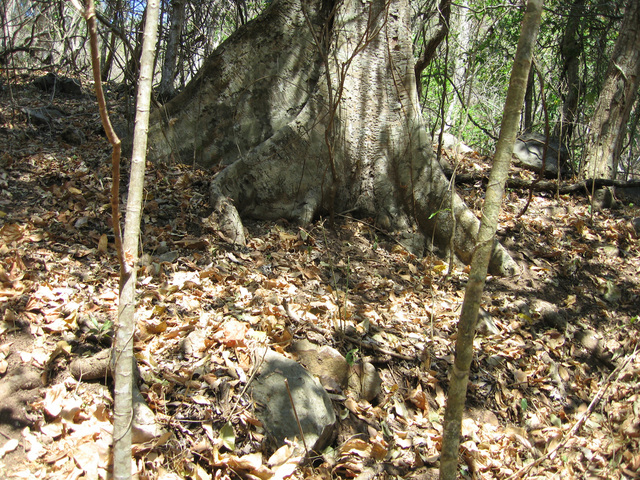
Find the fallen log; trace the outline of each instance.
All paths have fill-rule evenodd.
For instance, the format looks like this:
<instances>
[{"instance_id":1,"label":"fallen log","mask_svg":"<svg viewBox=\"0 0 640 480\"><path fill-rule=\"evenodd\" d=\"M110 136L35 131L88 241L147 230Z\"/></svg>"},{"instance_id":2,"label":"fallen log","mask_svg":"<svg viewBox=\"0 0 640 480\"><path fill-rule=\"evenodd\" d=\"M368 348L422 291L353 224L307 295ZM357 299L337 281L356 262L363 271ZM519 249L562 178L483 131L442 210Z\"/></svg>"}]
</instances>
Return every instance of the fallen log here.
<instances>
[{"instance_id":1,"label":"fallen log","mask_svg":"<svg viewBox=\"0 0 640 480\"><path fill-rule=\"evenodd\" d=\"M559 192L560 194L579 193L590 194L593 190L597 190L606 186L611 186L622 189L629 188L636 188L640 187L640 180L630 180L588 179L573 183L566 184L561 182L559 189L557 181L553 180L538 180L540 181L518 178L511 178L507 180L507 188L518 189L529 189L533 187L533 190L537 192L548 192L552 193ZM457 174L454 181L458 185L471 184L480 182L485 186L489 178L482 174ZM451 179L451 172L444 171L448 178Z\"/></svg>"}]
</instances>

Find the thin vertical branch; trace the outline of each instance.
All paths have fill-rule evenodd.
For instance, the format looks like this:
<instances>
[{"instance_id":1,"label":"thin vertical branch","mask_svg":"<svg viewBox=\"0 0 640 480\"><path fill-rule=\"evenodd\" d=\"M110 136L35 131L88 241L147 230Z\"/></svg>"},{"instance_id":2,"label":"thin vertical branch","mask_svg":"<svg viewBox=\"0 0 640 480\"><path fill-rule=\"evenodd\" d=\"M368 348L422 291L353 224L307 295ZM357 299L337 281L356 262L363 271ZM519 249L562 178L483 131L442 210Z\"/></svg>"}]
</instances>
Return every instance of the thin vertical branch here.
<instances>
[{"instance_id":1,"label":"thin vertical branch","mask_svg":"<svg viewBox=\"0 0 640 480\"><path fill-rule=\"evenodd\" d=\"M455 360L450 372L450 382L444 421L443 441L440 466L440 478L444 480L452 480L456 478L462 419L473 352L473 343L480 304L488 270L489 261L495 244L495 237L502 200L521 112L531 63L532 55L540 24L543 0L529 0L523 21L520 38L513 66L502 119L500 136L486 193L481 224L472 258L470 272L458 328L456 344Z\"/></svg>"},{"instance_id":2,"label":"thin vertical branch","mask_svg":"<svg viewBox=\"0 0 640 480\"><path fill-rule=\"evenodd\" d=\"M98 41L96 13L93 0L86 0L86 2L83 14L87 24L90 38L90 46L92 61L92 68L95 86L96 95L102 124L108 139L113 147L112 156L112 179L111 198L112 220L114 232L114 241L117 254L120 265L121 271L125 269L123 257L122 236L120 224L119 201L120 168L121 148L121 141L115 132L111 123L106 104L101 78L100 57ZM74 2L77 9L79 6Z\"/></svg>"},{"instance_id":3,"label":"thin vertical branch","mask_svg":"<svg viewBox=\"0 0 640 480\"><path fill-rule=\"evenodd\" d=\"M135 321L136 293L138 250L141 223L148 129L155 49L157 38L159 0L149 0L147 4L139 74L130 176L123 242L125 272L121 271L120 286L119 318L115 341L115 360L114 433L114 479L123 480L131 477L131 429L133 417L133 355L133 340Z\"/></svg>"},{"instance_id":4,"label":"thin vertical branch","mask_svg":"<svg viewBox=\"0 0 640 480\"><path fill-rule=\"evenodd\" d=\"M75 7L82 12L89 30L93 72L101 119L108 138L113 147L112 160L113 178L111 202L116 249L120 265L120 296L113 358L115 362L114 372L115 382L113 450L113 478L117 480L127 480L131 478L131 432L133 420L133 349L136 273L144 181L151 87L153 75L154 52L157 36L159 0L148 0L142 50L135 126L126 219L123 238L120 227L119 214L119 190L121 143L111 124L102 87L95 9L93 0L86 0L84 10L77 0L72 0Z\"/></svg>"}]
</instances>

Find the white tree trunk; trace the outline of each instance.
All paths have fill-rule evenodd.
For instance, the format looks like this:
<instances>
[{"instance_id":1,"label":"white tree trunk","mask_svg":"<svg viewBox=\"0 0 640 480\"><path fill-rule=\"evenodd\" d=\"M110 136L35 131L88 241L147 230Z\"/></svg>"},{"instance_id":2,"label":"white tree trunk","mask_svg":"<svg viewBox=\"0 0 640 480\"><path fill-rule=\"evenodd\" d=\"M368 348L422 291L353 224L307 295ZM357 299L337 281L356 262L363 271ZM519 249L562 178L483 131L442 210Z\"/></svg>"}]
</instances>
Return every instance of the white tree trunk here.
<instances>
[{"instance_id":1,"label":"white tree trunk","mask_svg":"<svg viewBox=\"0 0 640 480\"><path fill-rule=\"evenodd\" d=\"M120 292L118 314L118 322L114 344L115 355L114 424L114 480L127 480L131 478L131 431L133 419L133 405L134 373L133 340L135 325L136 293L138 250L140 236L147 143L147 135L153 74L154 57L157 35L159 0L148 0L147 7L138 85L132 156L123 241L124 256L123 261L124 268L120 278Z\"/></svg>"}]
</instances>

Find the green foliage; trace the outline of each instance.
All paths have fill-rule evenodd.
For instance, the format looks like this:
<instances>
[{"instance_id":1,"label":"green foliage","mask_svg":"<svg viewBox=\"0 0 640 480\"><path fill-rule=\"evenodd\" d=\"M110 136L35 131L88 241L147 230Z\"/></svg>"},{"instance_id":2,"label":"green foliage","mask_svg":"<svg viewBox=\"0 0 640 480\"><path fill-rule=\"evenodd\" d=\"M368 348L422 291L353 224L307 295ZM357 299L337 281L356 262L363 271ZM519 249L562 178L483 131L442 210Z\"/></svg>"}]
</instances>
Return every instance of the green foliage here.
<instances>
[{"instance_id":1,"label":"green foliage","mask_svg":"<svg viewBox=\"0 0 640 480\"><path fill-rule=\"evenodd\" d=\"M345 358L349 366L353 366L355 363L358 357L358 353L359 349L355 348L349 351L348 351Z\"/></svg>"},{"instance_id":2,"label":"green foliage","mask_svg":"<svg viewBox=\"0 0 640 480\"><path fill-rule=\"evenodd\" d=\"M445 95L445 129L484 154L493 151L500 126L501 111L505 98L524 8L520 3L483 0L470 5L456 4L452 7L450 32L448 38L449 62L445 65L445 41L441 44L434 60L427 67L421 76L423 112L435 138L443 121L439 106L442 96ZM577 55L580 61L580 90L578 112L574 134L575 142L574 157L579 156L579 146L590 116L596 104L620 23L624 5L624 1L600 2L585 0L571 53ZM562 46L573 3L551 0L545 3L545 11L535 53L536 65L544 81L544 100L549 116L551 133L560 124L567 91L563 81L565 73ZM540 88L536 79L532 96L533 130L543 133L545 124ZM415 49L418 54L429 39L430 31L426 35L426 39L416 33ZM429 14L423 2L414 1L416 17Z\"/></svg>"},{"instance_id":3,"label":"green foliage","mask_svg":"<svg viewBox=\"0 0 640 480\"><path fill-rule=\"evenodd\" d=\"M432 219L436 216L441 213L450 212L450 209L446 208L448 209L442 209L432 213L429 216L430 221Z\"/></svg>"},{"instance_id":4,"label":"green foliage","mask_svg":"<svg viewBox=\"0 0 640 480\"><path fill-rule=\"evenodd\" d=\"M112 333L113 323L111 320L107 320L103 323L99 323L97 319L92 315L90 315L89 318L90 323L89 328L89 333L93 335L97 338L98 342L100 342L107 338L111 337Z\"/></svg>"}]
</instances>

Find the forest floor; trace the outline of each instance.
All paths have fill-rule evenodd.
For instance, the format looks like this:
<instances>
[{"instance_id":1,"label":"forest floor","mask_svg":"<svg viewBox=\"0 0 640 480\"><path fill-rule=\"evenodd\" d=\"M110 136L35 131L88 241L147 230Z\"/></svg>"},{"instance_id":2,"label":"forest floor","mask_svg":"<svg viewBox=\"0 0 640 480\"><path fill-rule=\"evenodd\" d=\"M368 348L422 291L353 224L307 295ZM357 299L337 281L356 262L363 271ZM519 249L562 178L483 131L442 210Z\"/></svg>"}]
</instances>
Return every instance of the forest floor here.
<instances>
[{"instance_id":1,"label":"forest floor","mask_svg":"<svg viewBox=\"0 0 640 480\"><path fill-rule=\"evenodd\" d=\"M323 220L303 228L285 223L248 222L248 246L234 249L209 226L208 184L213 173L184 165L147 165L135 350L140 369L142 394L167 435L133 447L139 479L274 478L436 478L448 379L467 270L459 264L449 273L447 263L431 255L416 258L366 220L340 216L333 227ZM587 196L534 195L526 214L519 216L529 192L508 191L498 234L522 268L514 278L489 277L471 374L461 450L461 470L467 478L639 478L640 470L640 242L631 221L640 211L627 200L592 216ZM117 311L119 270L110 221L111 149L104 136L93 96L52 96L37 89L27 76L3 87L0 101L0 478L106 478L111 437L112 381L75 379L69 368L73 361L108 348ZM264 435L244 387L251 377L254 347L266 343L285 353L294 339L306 339L370 361L382 376L382 391L373 402L334 401L341 423L333 448L315 463L295 468L265 448ZM490 160L474 153L461 157L461 172L487 173ZM460 193L476 212L484 192L480 182L460 187ZM201 350L187 355L183 345L193 331L205 332ZM112 114L121 121L126 108L114 91L108 90ZM39 126L33 109L44 106L59 109ZM534 176L515 169L513 175ZM123 159L123 180L129 174Z\"/></svg>"}]
</instances>

